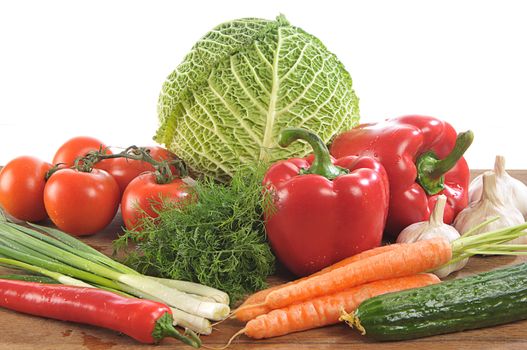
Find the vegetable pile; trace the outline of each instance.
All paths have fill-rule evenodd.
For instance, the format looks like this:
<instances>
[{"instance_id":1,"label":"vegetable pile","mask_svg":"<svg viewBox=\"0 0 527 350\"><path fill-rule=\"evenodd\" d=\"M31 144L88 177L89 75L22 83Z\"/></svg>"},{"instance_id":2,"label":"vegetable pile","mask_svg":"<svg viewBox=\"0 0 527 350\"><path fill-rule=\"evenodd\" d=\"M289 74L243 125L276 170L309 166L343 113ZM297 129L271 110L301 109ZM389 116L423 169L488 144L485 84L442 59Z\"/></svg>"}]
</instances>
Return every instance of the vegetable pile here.
<instances>
[{"instance_id":1,"label":"vegetable pile","mask_svg":"<svg viewBox=\"0 0 527 350\"><path fill-rule=\"evenodd\" d=\"M308 277L260 292L249 298L234 314L240 321L248 321L242 332L253 338L267 338L337 323L343 310L353 311L364 301L374 296L439 283L439 277L424 272L442 267L457 260L459 256L474 255L480 247L525 235L526 224L515 227L457 239L451 243L442 237L438 237L410 243L400 243L372 249L343 260ZM297 320L298 315L305 315L305 319Z\"/></svg>"},{"instance_id":2,"label":"vegetable pile","mask_svg":"<svg viewBox=\"0 0 527 350\"><path fill-rule=\"evenodd\" d=\"M130 298L134 296L162 303L169 310L174 323L203 334L210 334L212 327L209 320L217 321L226 318L230 312L228 294L206 286L182 281L159 279L143 275L132 269L115 261L71 236L54 229L33 224L28 227L8 222L0 222L0 264L33 272L49 277L61 283L79 287L94 288L101 288ZM58 288L59 295L86 295L88 301L80 307L78 318L69 320L81 322L92 318L82 310L92 303L109 298L95 292ZM119 299L115 297L116 308L131 303L131 308L148 309L149 304ZM48 314L44 311L37 313L31 311L31 305L18 309L35 314L61 319L69 313L54 313ZM127 326L118 323L127 318L126 312L109 327L120 330L124 327L141 327L134 325ZM53 286L40 288L47 295L52 295L54 290ZM13 301L14 305L22 303L27 297L17 292L20 299ZM23 290L23 284L11 284L12 288ZM41 296L50 304L49 308L54 309L50 297ZM31 285L27 287L39 290L39 286ZM94 323L103 326L108 326L108 323ZM67 301L66 296L65 307L71 307ZM6 297L6 303L10 300ZM94 309L100 309L99 305Z\"/></svg>"}]
</instances>

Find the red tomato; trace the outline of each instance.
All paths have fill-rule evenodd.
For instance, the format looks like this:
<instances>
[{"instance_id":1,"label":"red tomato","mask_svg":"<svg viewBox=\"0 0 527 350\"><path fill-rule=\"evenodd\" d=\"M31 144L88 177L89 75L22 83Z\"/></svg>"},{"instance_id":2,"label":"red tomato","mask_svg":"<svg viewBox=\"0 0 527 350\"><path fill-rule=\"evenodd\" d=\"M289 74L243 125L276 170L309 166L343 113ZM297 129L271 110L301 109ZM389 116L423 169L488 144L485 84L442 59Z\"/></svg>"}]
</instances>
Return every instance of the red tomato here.
<instances>
[{"instance_id":1,"label":"red tomato","mask_svg":"<svg viewBox=\"0 0 527 350\"><path fill-rule=\"evenodd\" d=\"M160 161L161 160L171 160L177 158L175 154L171 152L164 148L157 146L148 146L149 152L150 150L150 155L156 160Z\"/></svg>"},{"instance_id":2,"label":"red tomato","mask_svg":"<svg viewBox=\"0 0 527 350\"><path fill-rule=\"evenodd\" d=\"M153 166L147 162L123 158L113 158L104 160L95 165L96 168L105 170L115 178L120 187L121 193L123 193L128 184L136 177L141 174L149 171L153 172L155 170ZM156 146L145 147L150 150L150 154L152 158L158 161L174 159L177 157L172 153L163 148ZM173 174L177 175L175 167L171 167Z\"/></svg>"},{"instance_id":3,"label":"red tomato","mask_svg":"<svg viewBox=\"0 0 527 350\"><path fill-rule=\"evenodd\" d=\"M50 218L57 227L64 231L76 236L88 235L98 232L110 223L114 217L118 208L120 194L118 184L112 176L103 170L94 169L90 172L83 172L72 169L62 169L53 174L48 180L44 190L44 202L46 210Z\"/></svg>"},{"instance_id":4,"label":"red tomato","mask_svg":"<svg viewBox=\"0 0 527 350\"><path fill-rule=\"evenodd\" d=\"M43 199L44 188L46 183L45 178L46 172L51 169L51 164L42 161L37 158L28 156L23 156L14 159L7 164L0 172L0 206L10 215L20 220L31 221L40 221L47 217Z\"/></svg>"},{"instance_id":5,"label":"red tomato","mask_svg":"<svg viewBox=\"0 0 527 350\"><path fill-rule=\"evenodd\" d=\"M121 202L121 211L123 220L127 229L137 229L139 219L147 215L153 218L157 217L156 209L160 208L163 200L171 200L177 202L182 202L192 200L192 194L191 187L181 179L177 178L171 182L166 184L157 184L155 175L151 172L140 175L131 181L124 193Z\"/></svg>"},{"instance_id":6,"label":"red tomato","mask_svg":"<svg viewBox=\"0 0 527 350\"><path fill-rule=\"evenodd\" d=\"M86 155L89 151L97 151L102 147L103 149L107 148L102 142L94 138L85 136L79 136L71 139L65 142L57 151L53 159L53 164L64 163L67 168L73 165L76 158L82 156ZM112 152L107 149L106 154L112 154Z\"/></svg>"}]
</instances>

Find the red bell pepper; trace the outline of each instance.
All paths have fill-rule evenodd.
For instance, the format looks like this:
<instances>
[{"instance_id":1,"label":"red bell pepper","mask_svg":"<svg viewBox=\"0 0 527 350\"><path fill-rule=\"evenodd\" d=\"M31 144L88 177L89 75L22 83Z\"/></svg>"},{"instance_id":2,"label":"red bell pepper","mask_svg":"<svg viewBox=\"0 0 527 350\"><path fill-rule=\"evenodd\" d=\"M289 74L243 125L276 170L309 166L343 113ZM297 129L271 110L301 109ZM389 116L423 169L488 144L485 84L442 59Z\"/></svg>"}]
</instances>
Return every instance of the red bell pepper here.
<instances>
[{"instance_id":1,"label":"red bell pepper","mask_svg":"<svg viewBox=\"0 0 527 350\"><path fill-rule=\"evenodd\" d=\"M291 159L277 162L269 168L263 180L264 184L273 194L274 209L265 212L265 225L269 240L274 251L278 258L290 271L299 276L308 275L347 257L380 245L388 210L389 190L387 175L381 164L370 157L346 157L333 161L326 146L318 136L304 129L291 128L283 130L279 137L279 145L285 147L296 140L305 140L313 147L314 157Z\"/></svg>"},{"instance_id":2,"label":"red bell pepper","mask_svg":"<svg viewBox=\"0 0 527 350\"><path fill-rule=\"evenodd\" d=\"M458 134L450 124L433 117L412 115L390 119L376 124L363 124L336 137L331 146L331 154L336 157L353 155L370 156L382 163L388 174L390 185L390 204L385 234L395 238L402 229L413 223L427 220L435 204L438 195L443 194L448 197L443 220L450 224L457 214L467 205L468 199L469 169L463 155L473 140L473 133L469 131Z\"/></svg>"}]
</instances>

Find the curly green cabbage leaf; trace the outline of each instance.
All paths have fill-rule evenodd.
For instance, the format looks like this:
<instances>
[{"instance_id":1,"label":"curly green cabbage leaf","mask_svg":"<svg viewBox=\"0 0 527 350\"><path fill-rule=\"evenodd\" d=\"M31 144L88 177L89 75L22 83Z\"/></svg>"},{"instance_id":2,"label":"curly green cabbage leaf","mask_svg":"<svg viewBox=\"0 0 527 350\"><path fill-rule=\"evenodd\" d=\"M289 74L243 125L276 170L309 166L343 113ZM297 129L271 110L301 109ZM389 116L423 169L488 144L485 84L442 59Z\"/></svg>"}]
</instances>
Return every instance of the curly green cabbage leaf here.
<instances>
[{"instance_id":1,"label":"curly green cabbage leaf","mask_svg":"<svg viewBox=\"0 0 527 350\"><path fill-rule=\"evenodd\" d=\"M326 49L320 40L297 27L291 26L282 15L274 21L252 18L239 19L219 25L198 41L180 64L169 76L163 85L158 104L158 113L161 124L155 139L182 158L193 171L223 180L228 179L236 171L245 165L252 166L259 161L273 161L293 156L304 156L310 151L306 144L296 143L285 149L276 145L278 132L285 127L302 127L314 131L327 143L338 132L350 129L358 123L359 117L358 99L353 90L351 77L337 57Z\"/></svg>"}]
</instances>

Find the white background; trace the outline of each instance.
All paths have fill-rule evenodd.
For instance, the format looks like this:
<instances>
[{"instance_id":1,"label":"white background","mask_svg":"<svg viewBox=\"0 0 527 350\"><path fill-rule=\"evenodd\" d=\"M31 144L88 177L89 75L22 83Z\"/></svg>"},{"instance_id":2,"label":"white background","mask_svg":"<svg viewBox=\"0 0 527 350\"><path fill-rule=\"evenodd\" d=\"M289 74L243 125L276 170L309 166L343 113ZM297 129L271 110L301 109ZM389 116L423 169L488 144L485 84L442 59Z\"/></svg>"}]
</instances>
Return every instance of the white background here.
<instances>
[{"instance_id":1,"label":"white background","mask_svg":"<svg viewBox=\"0 0 527 350\"><path fill-rule=\"evenodd\" d=\"M472 169L492 167L494 154L506 155L509 168L527 168L525 119L527 115L527 12L519 1L273 1L9 1L0 0L0 165L16 156L28 153L50 161L58 145L74 135L92 135L113 146L149 145L157 127L156 106L158 94L165 78L179 63L195 41L219 23L241 17L259 17L271 19L283 12L290 22L319 37L342 61L353 77L355 90L360 98L361 121L375 121L404 114L419 113L440 117L450 122L459 130L472 129L477 137L466 156Z\"/></svg>"}]
</instances>

